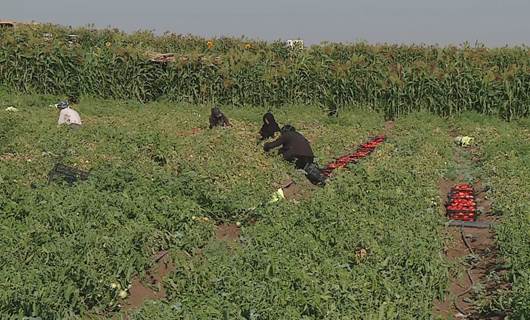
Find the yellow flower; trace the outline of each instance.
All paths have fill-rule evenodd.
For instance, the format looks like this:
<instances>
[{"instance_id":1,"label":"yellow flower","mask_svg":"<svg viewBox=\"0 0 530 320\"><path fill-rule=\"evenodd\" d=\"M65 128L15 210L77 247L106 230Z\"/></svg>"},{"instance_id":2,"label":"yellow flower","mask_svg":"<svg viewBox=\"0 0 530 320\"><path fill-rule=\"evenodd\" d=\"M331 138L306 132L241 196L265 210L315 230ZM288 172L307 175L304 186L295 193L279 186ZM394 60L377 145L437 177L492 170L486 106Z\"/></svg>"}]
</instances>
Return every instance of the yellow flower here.
<instances>
[{"instance_id":1,"label":"yellow flower","mask_svg":"<svg viewBox=\"0 0 530 320\"><path fill-rule=\"evenodd\" d=\"M110 47L111 45L111 43L110 42L106 42L105 46L106 44L106 47Z\"/></svg>"},{"instance_id":2,"label":"yellow flower","mask_svg":"<svg viewBox=\"0 0 530 320\"><path fill-rule=\"evenodd\" d=\"M208 49L209 49L213 48L214 44L213 41L208 41L207 43Z\"/></svg>"},{"instance_id":3,"label":"yellow flower","mask_svg":"<svg viewBox=\"0 0 530 320\"><path fill-rule=\"evenodd\" d=\"M246 44L245 45L245 49L251 49L252 47L253 46L249 43L248 43Z\"/></svg>"}]
</instances>

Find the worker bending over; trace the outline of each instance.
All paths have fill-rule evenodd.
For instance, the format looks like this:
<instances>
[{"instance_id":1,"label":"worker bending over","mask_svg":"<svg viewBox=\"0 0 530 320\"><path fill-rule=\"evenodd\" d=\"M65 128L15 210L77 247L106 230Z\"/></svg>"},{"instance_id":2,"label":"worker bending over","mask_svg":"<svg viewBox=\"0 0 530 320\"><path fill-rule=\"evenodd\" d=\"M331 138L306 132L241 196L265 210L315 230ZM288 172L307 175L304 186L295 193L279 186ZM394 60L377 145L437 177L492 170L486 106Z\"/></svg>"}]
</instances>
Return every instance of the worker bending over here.
<instances>
[{"instance_id":1,"label":"worker bending over","mask_svg":"<svg viewBox=\"0 0 530 320\"><path fill-rule=\"evenodd\" d=\"M79 129L82 125L81 119L79 113L70 107L70 103L71 104L77 103L77 98L73 97L69 97L67 101L63 101L55 105L57 109L61 110L59 114L58 124L60 125L65 124L69 125L73 129Z\"/></svg>"},{"instance_id":2,"label":"worker bending over","mask_svg":"<svg viewBox=\"0 0 530 320\"><path fill-rule=\"evenodd\" d=\"M279 138L273 142L265 143L264 148L265 152L277 147L282 146L279 151L283 156L284 159L291 162L295 162L296 168L303 169L308 165L313 163L314 159L314 154L308 141L302 134L298 133L294 127L290 125L285 125L281 130L281 134Z\"/></svg>"},{"instance_id":3,"label":"worker bending over","mask_svg":"<svg viewBox=\"0 0 530 320\"><path fill-rule=\"evenodd\" d=\"M218 107L215 107L211 109L211 113L209 121L210 121L210 129L220 126L221 127L226 127L231 126L231 125L228 119L221 111Z\"/></svg>"},{"instance_id":4,"label":"worker bending over","mask_svg":"<svg viewBox=\"0 0 530 320\"><path fill-rule=\"evenodd\" d=\"M268 112L264 114L263 119L263 124L259 132L260 136L261 136L261 140L264 140L269 138L273 138L276 132L280 132L280 129L273 115L269 110Z\"/></svg>"}]
</instances>

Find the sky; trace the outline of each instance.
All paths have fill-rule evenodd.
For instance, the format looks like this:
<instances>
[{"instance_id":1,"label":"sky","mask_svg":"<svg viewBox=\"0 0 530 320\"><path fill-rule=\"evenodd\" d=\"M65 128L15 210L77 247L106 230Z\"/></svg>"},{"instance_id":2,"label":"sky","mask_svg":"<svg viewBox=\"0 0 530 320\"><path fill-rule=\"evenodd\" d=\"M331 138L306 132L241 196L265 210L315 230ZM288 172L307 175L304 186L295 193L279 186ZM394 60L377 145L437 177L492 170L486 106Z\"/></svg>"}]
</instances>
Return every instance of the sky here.
<instances>
[{"instance_id":1,"label":"sky","mask_svg":"<svg viewBox=\"0 0 530 320\"><path fill-rule=\"evenodd\" d=\"M97 27L111 26L130 32L138 30L152 30L158 33L166 31L210 37L223 36L244 36L256 39L271 40L303 39L305 44L315 44L323 41L338 42L350 42L365 41L372 43L461 44L467 41L471 44L478 42L490 47L523 45L530 45L530 0L309 0L158 0L0 0L0 19L10 19L24 21L48 22L74 26L93 24Z\"/></svg>"}]
</instances>

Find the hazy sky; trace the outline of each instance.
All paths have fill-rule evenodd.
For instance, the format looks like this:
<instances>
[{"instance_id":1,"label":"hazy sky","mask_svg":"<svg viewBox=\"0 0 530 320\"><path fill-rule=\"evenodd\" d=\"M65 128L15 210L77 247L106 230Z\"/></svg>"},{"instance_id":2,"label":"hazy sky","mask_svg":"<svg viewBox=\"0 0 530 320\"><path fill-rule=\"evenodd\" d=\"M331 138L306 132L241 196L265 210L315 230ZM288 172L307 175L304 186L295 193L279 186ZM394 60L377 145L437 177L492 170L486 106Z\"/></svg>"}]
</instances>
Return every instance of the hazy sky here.
<instances>
[{"instance_id":1,"label":"hazy sky","mask_svg":"<svg viewBox=\"0 0 530 320\"><path fill-rule=\"evenodd\" d=\"M129 31L143 29L209 36L229 35L234 36L244 35L248 37L269 40L299 38L304 39L306 43L317 43L321 41L337 41L348 42L365 40L371 43L389 42L396 43L459 44L465 41L472 43L478 41L490 46L530 44L530 0L319 0L190 0L186 1L150 0L0 0L0 18L28 21L51 22L75 26L93 23L98 27L112 26Z\"/></svg>"}]
</instances>

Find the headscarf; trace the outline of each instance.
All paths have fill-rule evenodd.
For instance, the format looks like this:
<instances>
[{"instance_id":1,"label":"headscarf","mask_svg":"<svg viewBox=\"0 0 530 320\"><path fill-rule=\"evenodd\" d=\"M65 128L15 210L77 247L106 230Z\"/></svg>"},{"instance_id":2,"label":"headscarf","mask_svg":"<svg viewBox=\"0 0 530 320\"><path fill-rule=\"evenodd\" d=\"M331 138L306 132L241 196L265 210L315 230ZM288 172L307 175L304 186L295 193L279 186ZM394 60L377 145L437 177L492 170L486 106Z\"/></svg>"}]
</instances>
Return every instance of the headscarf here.
<instances>
[{"instance_id":1,"label":"headscarf","mask_svg":"<svg viewBox=\"0 0 530 320\"><path fill-rule=\"evenodd\" d=\"M61 110L64 109L68 108L69 106L68 101L62 101L55 105L56 108Z\"/></svg>"},{"instance_id":2,"label":"headscarf","mask_svg":"<svg viewBox=\"0 0 530 320\"><path fill-rule=\"evenodd\" d=\"M263 115L263 122L265 126L271 127L274 131L279 131L280 129L278 124L275 119L273 114L269 111Z\"/></svg>"},{"instance_id":3,"label":"headscarf","mask_svg":"<svg viewBox=\"0 0 530 320\"><path fill-rule=\"evenodd\" d=\"M211 113L214 118L220 118L222 117L222 113L218 106L211 108Z\"/></svg>"},{"instance_id":4,"label":"headscarf","mask_svg":"<svg viewBox=\"0 0 530 320\"><path fill-rule=\"evenodd\" d=\"M293 125L287 124L283 126L281 130L281 133L294 132L297 130L292 126Z\"/></svg>"}]
</instances>

